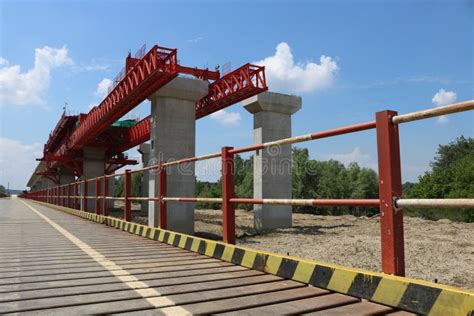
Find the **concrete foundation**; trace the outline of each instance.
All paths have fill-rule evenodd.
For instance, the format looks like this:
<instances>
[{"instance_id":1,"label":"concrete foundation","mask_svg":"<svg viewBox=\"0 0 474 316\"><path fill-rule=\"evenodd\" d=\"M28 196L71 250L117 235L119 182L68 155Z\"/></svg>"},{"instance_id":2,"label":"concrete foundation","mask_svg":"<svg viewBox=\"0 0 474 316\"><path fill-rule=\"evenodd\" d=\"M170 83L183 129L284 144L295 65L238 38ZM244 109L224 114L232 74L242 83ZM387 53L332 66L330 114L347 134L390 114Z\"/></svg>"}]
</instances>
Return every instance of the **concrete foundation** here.
<instances>
[{"instance_id":1,"label":"concrete foundation","mask_svg":"<svg viewBox=\"0 0 474 316\"><path fill-rule=\"evenodd\" d=\"M83 174L82 179L89 179L94 178L98 176L103 176L105 171L105 149L101 148L91 147L85 147L83 150ZM88 184L87 196L95 196L95 181L89 181ZM95 211L95 199L88 199L87 204L87 209L90 213ZM85 192L83 186L81 183L81 192ZM84 207L82 200L81 199L81 211Z\"/></svg>"},{"instance_id":2,"label":"concrete foundation","mask_svg":"<svg viewBox=\"0 0 474 316\"><path fill-rule=\"evenodd\" d=\"M151 105L151 142L150 163L154 164L169 161L195 156L195 102L205 96L208 92L208 82L196 79L181 78L177 77L150 97ZM167 195L171 197L195 197L195 163L189 163L168 168ZM194 203L168 203L168 209L167 216L169 229L189 234L194 234ZM149 225L156 226L158 217L157 206L155 202L149 202ZM156 174L151 173L149 183L149 197L156 197L157 189Z\"/></svg>"},{"instance_id":3,"label":"concrete foundation","mask_svg":"<svg viewBox=\"0 0 474 316\"><path fill-rule=\"evenodd\" d=\"M146 143L144 143L139 146L138 152L139 151L142 157L143 168L149 166L150 158L150 153L151 151L150 144ZM146 197L148 196L149 192L149 188L150 172L143 172L142 175L141 192L141 196ZM148 210L149 208L148 201L142 201L141 204L141 215L148 215Z\"/></svg>"},{"instance_id":4,"label":"concrete foundation","mask_svg":"<svg viewBox=\"0 0 474 316\"><path fill-rule=\"evenodd\" d=\"M297 112L301 107L301 97L287 95L269 92L265 92L243 101L244 108L254 115L254 143L262 143L276 140L291 137L291 115ZM291 157L291 144L257 151L254 156L254 198L271 198L288 199L292 198ZM278 228L287 228L292 226L292 207L287 205L254 205L254 226L257 231Z\"/></svg>"}]
</instances>

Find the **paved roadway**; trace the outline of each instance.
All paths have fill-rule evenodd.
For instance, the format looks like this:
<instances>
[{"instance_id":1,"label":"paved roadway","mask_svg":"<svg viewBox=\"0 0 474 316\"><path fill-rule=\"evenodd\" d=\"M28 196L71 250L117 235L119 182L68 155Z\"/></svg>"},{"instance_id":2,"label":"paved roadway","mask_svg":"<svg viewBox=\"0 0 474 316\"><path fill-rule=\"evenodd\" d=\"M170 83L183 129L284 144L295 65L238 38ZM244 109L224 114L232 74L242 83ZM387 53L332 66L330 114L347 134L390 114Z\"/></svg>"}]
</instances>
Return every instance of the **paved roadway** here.
<instances>
[{"instance_id":1,"label":"paved roadway","mask_svg":"<svg viewBox=\"0 0 474 316\"><path fill-rule=\"evenodd\" d=\"M350 297L249 269L141 237L83 219L28 201L16 199L0 199L0 314L9 313L59 315L128 313L133 314L188 314L223 313L241 315L307 313L317 315L362 315L372 313L383 313L408 314L401 312L394 312L391 308Z\"/></svg>"}]
</instances>

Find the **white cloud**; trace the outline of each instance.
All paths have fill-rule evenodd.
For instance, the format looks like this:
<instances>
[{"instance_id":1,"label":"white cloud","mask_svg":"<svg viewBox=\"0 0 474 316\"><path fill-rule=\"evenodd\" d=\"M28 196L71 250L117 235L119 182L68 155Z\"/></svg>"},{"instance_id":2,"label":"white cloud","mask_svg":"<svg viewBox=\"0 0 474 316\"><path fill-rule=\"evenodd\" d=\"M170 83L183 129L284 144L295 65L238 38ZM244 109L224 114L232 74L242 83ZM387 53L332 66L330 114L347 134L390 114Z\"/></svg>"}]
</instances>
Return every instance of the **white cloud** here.
<instances>
[{"instance_id":1,"label":"white cloud","mask_svg":"<svg viewBox=\"0 0 474 316\"><path fill-rule=\"evenodd\" d=\"M437 106L441 106L456 102L457 97L457 94L453 91L447 91L443 89L440 89L433 97L431 102ZM438 117L437 123L441 124L445 124L449 122L449 120L447 116L443 115L443 116Z\"/></svg>"},{"instance_id":2,"label":"white cloud","mask_svg":"<svg viewBox=\"0 0 474 316\"><path fill-rule=\"evenodd\" d=\"M201 41L202 39L203 41L203 37L200 36L192 39L188 39L187 42L192 43L196 43Z\"/></svg>"},{"instance_id":3,"label":"white cloud","mask_svg":"<svg viewBox=\"0 0 474 316\"><path fill-rule=\"evenodd\" d=\"M40 105L44 104L42 97L43 94L49 87L51 79L51 70L58 67L74 64L68 56L68 51L66 47L58 48L53 48L46 46L35 50L35 62L33 67L26 72L22 73L20 65L15 65L9 66L9 62L2 58L0 62L0 104L7 105Z\"/></svg>"},{"instance_id":4,"label":"white cloud","mask_svg":"<svg viewBox=\"0 0 474 316\"><path fill-rule=\"evenodd\" d=\"M108 90L112 85L112 80L107 78L104 78L98 85L95 94L100 97L104 98L108 94Z\"/></svg>"},{"instance_id":5,"label":"white cloud","mask_svg":"<svg viewBox=\"0 0 474 316\"><path fill-rule=\"evenodd\" d=\"M336 63L331 57L323 55L320 58L320 64L311 62L295 64L293 55L290 47L286 42L282 42L277 45L275 55L266 58L260 61L253 62L258 65L264 65L268 84L272 91L293 92L297 93L302 92L309 92L327 88L332 85L339 68Z\"/></svg>"},{"instance_id":6,"label":"white cloud","mask_svg":"<svg viewBox=\"0 0 474 316\"><path fill-rule=\"evenodd\" d=\"M241 120L241 118L240 113L234 112L228 112L224 110L220 110L211 114L210 117L214 120L225 126L233 126L238 125Z\"/></svg>"},{"instance_id":7,"label":"white cloud","mask_svg":"<svg viewBox=\"0 0 474 316\"><path fill-rule=\"evenodd\" d=\"M440 106L446 105L452 103L456 101L457 95L454 91L447 91L443 89L441 89L433 96L432 101L435 105Z\"/></svg>"},{"instance_id":8,"label":"white cloud","mask_svg":"<svg viewBox=\"0 0 474 316\"><path fill-rule=\"evenodd\" d=\"M26 188L26 184L32 174L38 163L35 159L42 156L42 145L39 143L35 143L30 145L24 144L16 140L7 138L0 138L0 184L5 185L9 182L12 189L21 189Z\"/></svg>"},{"instance_id":9,"label":"white cloud","mask_svg":"<svg viewBox=\"0 0 474 316\"><path fill-rule=\"evenodd\" d=\"M348 153L339 154L333 153L328 155L328 158L333 159L339 161L345 165L349 165L351 162L355 162L364 167L369 166L370 155L368 154L363 153L359 147L355 147L352 152Z\"/></svg>"}]
</instances>

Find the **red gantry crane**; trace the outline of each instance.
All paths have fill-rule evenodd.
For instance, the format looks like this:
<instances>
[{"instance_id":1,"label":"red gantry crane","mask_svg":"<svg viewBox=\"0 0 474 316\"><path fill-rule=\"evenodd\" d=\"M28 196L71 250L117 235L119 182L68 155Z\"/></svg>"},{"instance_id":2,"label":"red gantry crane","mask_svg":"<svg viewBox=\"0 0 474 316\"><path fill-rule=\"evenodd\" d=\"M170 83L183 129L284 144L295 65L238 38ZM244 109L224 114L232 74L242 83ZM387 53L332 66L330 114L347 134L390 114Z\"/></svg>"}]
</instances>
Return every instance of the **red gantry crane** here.
<instances>
[{"instance_id":1,"label":"red gantry crane","mask_svg":"<svg viewBox=\"0 0 474 316\"><path fill-rule=\"evenodd\" d=\"M209 93L196 103L196 120L267 90L264 67L250 64L246 64L235 70L220 77L220 72L183 66L178 63L177 50L154 45L145 55L145 45L132 58L131 53L127 56L124 69L117 75L108 94L100 104L92 108L88 113L75 116L67 116L64 112L44 147L44 157L40 159L47 161L47 169L36 173L47 177L55 182L59 181L56 175L58 167L63 166L71 170L78 176L82 175L82 151L85 146L101 147L106 149L106 168L105 172L109 174L127 164L136 164L136 161L127 159L123 152L150 139L150 116L131 126L118 126L114 123L137 106L156 91L181 74L191 75L197 78L209 81Z\"/></svg>"}]
</instances>

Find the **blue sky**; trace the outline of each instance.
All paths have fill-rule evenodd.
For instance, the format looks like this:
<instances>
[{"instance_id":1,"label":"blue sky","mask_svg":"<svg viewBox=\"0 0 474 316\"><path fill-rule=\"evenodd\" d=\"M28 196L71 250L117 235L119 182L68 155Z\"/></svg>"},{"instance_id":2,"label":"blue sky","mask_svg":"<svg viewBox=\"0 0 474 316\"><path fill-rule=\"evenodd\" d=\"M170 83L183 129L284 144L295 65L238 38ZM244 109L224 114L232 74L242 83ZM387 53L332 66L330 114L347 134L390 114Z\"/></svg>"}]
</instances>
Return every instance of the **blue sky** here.
<instances>
[{"instance_id":1,"label":"blue sky","mask_svg":"<svg viewBox=\"0 0 474 316\"><path fill-rule=\"evenodd\" d=\"M128 50L136 51L144 42L150 47L155 44L178 49L180 62L185 65L213 67L230 61L234 69L244 63L261 61L267 63L270 91L302 95L304 108L293 117L293 134L297 135L373 119L376 111L390 109L404 113L431 107L452 101L472 100L474 83L473 46L474 5L472 1L277 1L206 1L199 3L187 1L4 1L0 2L0 138L0 183L23 189L35 165L34 156L40 156L42 147L60 115L65 101L72 112L87 112L90 105L101 102L98 84L106 78L112 79L121 69ZM403 181L413 181L427 169L438 145L448 143L460 135L473 136L474 114L470 112L450 116L446 119L432 119L401 126L401 141ZM240 146L252 143L252 117L237 103L219 115L199 120L197 124L197 154L215 152L222 146ZM363 166L375 168L377 162L374 131L306 143L312 157L319 159L337 158L347 163L354 159ZM150 112L149 103L145 102L129 115L144 117ZM136 150L131 150L129 156L138 157Z\"/></svg>"}]
</instances>

